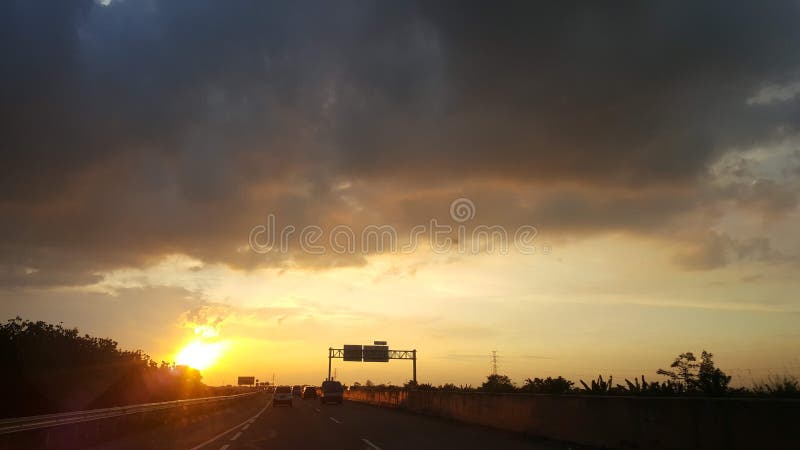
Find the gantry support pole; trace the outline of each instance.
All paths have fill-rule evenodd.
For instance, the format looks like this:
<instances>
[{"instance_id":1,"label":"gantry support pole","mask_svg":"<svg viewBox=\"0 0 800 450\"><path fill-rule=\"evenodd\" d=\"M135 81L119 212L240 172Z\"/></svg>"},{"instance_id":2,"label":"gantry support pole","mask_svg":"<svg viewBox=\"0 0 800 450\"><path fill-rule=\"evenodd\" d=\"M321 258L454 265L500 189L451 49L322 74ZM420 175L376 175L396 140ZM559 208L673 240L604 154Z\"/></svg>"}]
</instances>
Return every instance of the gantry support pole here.
<instances>
[{"instance_id":1,"label":"gantry support pole","mask_svg":"<svg viewBox=\"0 0 800 450\"><path fill-rule=\"evenodd\" d=\"M416 349L415 349L411 352L413 352L413 359L412 357L413 365L413 380L415 386L417 383L417 365L416 367L417 360L416 353Z\"/></svg>"}]
</instances>

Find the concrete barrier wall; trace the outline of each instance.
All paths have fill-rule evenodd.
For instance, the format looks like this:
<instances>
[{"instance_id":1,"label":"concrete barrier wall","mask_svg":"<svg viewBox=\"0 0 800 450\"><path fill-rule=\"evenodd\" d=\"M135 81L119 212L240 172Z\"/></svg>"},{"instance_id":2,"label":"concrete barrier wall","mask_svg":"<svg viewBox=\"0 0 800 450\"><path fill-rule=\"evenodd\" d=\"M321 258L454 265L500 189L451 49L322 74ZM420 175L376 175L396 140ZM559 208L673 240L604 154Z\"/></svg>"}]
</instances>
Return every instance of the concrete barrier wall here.
<instances>
[{"instance_id":1,"label":"concrete barrier wall","mask_svg":"<svg viewBox=\"0 0 800 450\"><path fill-rule=\"evenodd\" d=\"M564 396L468 393L425 391L351 391L346 394L347 400L359 401L386 407L402 408L413 412L426 414L563 441L608 448L670 449L800 449L800 400L680 398L662 398L570 395Z\"/></svg>"},{"instance_id":2,"label":"concrete barrier wall","mask_svg":"<svg viewBox=\"0 0 800 450\"><path fill-rule=\"evenodd\" d=\"M408 391L395 390L389 391L367 390L349 390L345 392L345 399L362 402L384 407L397 408L406 407L408 395Z\"/></svg>"}]
</instances>

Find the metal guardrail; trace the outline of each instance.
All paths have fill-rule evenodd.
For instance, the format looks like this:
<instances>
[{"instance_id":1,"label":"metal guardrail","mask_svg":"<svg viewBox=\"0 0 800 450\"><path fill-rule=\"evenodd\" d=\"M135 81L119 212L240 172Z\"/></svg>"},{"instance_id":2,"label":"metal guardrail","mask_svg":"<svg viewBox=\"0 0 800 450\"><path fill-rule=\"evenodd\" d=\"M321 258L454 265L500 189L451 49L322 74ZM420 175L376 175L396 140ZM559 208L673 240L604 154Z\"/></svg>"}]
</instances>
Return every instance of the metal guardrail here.
<instances>
[{"instance_id":1,"label":"metal guardrail","mask_svg":"<svg viewBox=\"0 0 800 450\"><path fill-rule=\"evenodd\" d=\"M190 406L227 401L257 394L259 391L232 395L179 400L163 402L131 405L90 410L60 413L4 419L0 419L0 435L31 430L41 429L90 421L107 419L120 416L158 411L183 406Z\"/></svg>"}]
</instances>

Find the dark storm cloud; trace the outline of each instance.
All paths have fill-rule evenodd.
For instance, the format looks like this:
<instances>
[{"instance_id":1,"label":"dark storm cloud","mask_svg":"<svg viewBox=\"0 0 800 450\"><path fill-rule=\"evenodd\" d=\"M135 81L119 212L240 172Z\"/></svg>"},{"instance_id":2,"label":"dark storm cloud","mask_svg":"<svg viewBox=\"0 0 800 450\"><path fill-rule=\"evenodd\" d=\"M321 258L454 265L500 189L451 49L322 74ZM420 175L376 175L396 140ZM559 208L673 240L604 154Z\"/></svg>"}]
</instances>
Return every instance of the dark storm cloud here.
<instances>
[{"instance_id":1,"label":"dark storm cloud","mask_svg":"<svg viewBox=\"0 0 800 450\"><path fill-rule=\"evenodd\" d=\"M714 154L730 145L757 140L779 124L794 126L798 117L796 103L780 108L752 108L743 101L763 83L778 82L798 73L798 14L796 3L762 5L708 2L655 4L638 2L610 8L594 3L577 6L563 2L543 6L534 2L520 2L504 8L491 8L482 3L459 2L454 4L426 4L421 14L434 31L444 62L443 88L434 107L396 111L403 127L395 127L398 117L372 114L367 107L354 123L370 123L370 133L349 132L357 141L348 154L351 164L367 173L395 167L433 172L445 167L461 175L499 175L523 178L561 179L566 176L596 183L680 182L701 173ZM393 92L368 97L376 107Z\"/></svg>"},{"instance_id":2,"label":"dark storm cloud","mask_svg":"<svg viewBox=\"0 0 800 450\"><path fill-rule=\"evenodd\" d=\"M477 2L364 3L358 2L114 1L106 8L91 1L10 2L0 4L0 26L3 69L0 73L0 145L1 279L3 284L84 284L96 279L98 270L147 263L166 253L185 253L208 261L245 266L272 261L241 252L249 228L271 210L295 225L352 219L352 205L330 186L347 180L357 184L363 210L357 220L390 218L400 224L425 222L434 203L424 189L458 192L464 183L509 183L492 196L521 187L568 182L577 190L532 198L527 209L508 214L502 207L524 203L516 191L497 204L493 222L515 222L531 216L564 230L660 228L670 218L696 206L683 189L692 186L721 151L768 140L779 126L783 134L795 131L800 103L792 96L777 102L747 103L762 87L793 82L800 74L800 32L797 2L618 3L609 8L597 4L512 2L500 6ZM796 202L783 191L766 184L745 202L776 209ZM395 186L392 192L371 193L377 182Z\"/></svg>"}]
</instances>

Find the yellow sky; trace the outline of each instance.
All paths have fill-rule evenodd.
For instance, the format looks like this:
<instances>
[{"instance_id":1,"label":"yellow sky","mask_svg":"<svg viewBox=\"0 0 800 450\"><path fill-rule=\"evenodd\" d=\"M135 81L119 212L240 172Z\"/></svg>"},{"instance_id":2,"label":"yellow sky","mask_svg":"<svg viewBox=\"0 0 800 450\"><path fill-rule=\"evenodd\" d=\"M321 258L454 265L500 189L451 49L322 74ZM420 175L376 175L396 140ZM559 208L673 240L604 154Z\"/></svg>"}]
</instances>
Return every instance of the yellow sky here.
<instances>
[{"instance_id":1,"label":"yellow sky","mask_svg":"<svg viewBox=\"0 0 800 450\"><path fill-rule=\"evenodd\" d=\"M0 137L0 315L66 324L162 359L201 366L208 384L227 384L244 374L291 383L317 383L326 376L328 347L385 340L394 348L419 350L419 381L478 385L489 371L490 353L498 351L500 370L521 384L526 377L561 375L571 378L652 375L681 352L708 350L739 385L772 373L800 372L800 156L800 55L795 3L767 9L752 1L723 8L687 8L676 2L599 14L595 5L514 3L487 16L484 8L320 2L312 15L304 3L264 4L256 9L234 3L112 2L106 5L59 1L60 8L6 7L3 48L9 49ZM390 227L402 240L433 222L448 227L498 227L517 240L518 230L536 228L537 253L437 252L425 244L410 252L372 248L361 238L361 251L336 252L329 238L321 255L309 250L300 231L319 230L328 238L337 227ZM335 362L341 380L401 383L411 377L409 363L358 364ZM253 245L253 233L272 216L279 231L294 230L285 248ZM472 242L453 228L444 241Z\"/></svg>"},{"instance_id":2,"label":"yellow sky","mask_svg":"<svg viewBox=\"0 0 800 450\"><path fill-rule=\"evenodd\" d=\"M750 284L747 277L765 268L738 264L710 272L679 271L670 263L666 244L620 235L606 235L580 241L553 243L549 255L437 255L429 253L372 256L365 266L320 271L264 269L245 273L222 266L200 266L199 262L176 254L145 270L125 270L106 274L105 280L91 289L107 292L157 285L186 289L203 299L191 318L182 313L172 318L172 341L120 342L124 346L140 346L159 358L171 360L189 345L203 342L219 355L216 362L203 370L207 383L227 385L243 374L290 383L318 383L327 373L327 347L387 340L393 348L419 350L419 381L437 383L478 384L488 372L491 350L499 351L501 370L520 383L527 377L561 375L576 379L603 373L625 378L642 374L651 376L680 352L706 349L715 353L719 365L733 374L739 383L750 384L750 378L787 370L796 372L800 362L800 340L795 325L800 309L791 293L796 282L790 270L771 268L769 279ZM409 361L393 361L388 364L334 362L339 378L348 383L367 380L401 383L410 378L411 368Z\"/></svg>"}]
</instances>

